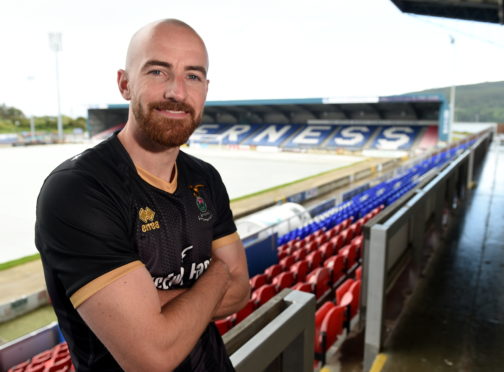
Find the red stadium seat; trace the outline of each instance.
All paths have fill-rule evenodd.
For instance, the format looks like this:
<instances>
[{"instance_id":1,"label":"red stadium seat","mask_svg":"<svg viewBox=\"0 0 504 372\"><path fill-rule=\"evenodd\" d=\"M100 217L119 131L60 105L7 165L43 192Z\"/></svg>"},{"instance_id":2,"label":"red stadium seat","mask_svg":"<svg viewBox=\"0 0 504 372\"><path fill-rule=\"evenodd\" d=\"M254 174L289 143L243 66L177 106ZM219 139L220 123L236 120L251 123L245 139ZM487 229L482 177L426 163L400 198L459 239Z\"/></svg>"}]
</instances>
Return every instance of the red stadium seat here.
<instances>
[{"instance_id":1,"label":"red stadium seat","mask_svg":"<svg viewBox=\"0 0 504 372\"><path fill-rule=\"evenodd\" d=\"M310 269L311 270L313 270L321 265L322 261L322 255L320 251L316 250L306 256L306 261L308 261Z\"/></svg>"},{"instance_id":2,"label":"red stadium seat","mask_svg":"<svg viewBox=\"0 0 504 372\"><path fill-rule=\"evenodd\" d=\"M332 344L336 341L343 330L344 316L345 309L339 306L333 306L327 313L323 319L318 332L315 330L315 355L317 360L321 360L323 365L325 363L325 354Z\"/></svg>"},{"instance_id":3,"label":"red stadium seat","mask_svg":"<svg viewBox=\"0 0 504 372\"><path fill-rule=\"evenodd\" d=\"M315 330L319 329L321 325L324 318L329 311L330 310L335 307L334 303L330 301L326 301L326 302L322 304L315 314Z\"/></svg>"},{"instance_id":4,"label":"red stadium seat","mask_svg":"<svg viewBox=\"0 0 504 372\"><path fill-rule=\"evenodd\" d=\"M308 253L313 252L318 248L318 245L316 241L313 241L306 244L308 245L304 246L308 249Z\"/></svg>"},{"instance_id":5,"label":"red stadium seat","mask_svg":"<svg viewBox=\"0 0 504 372\"><path fill-rule=\"evenodd\" d=\"M350 244L349 244L345 246L337 253L345 258L346 271L353 267L357 260L356 247Z\"/></svg>"},{"instance_id":6,"label":"red stadium seat","mask_svg":"<svg viewBox=\"0 0 504 372\"><path fill-rule=\"evenodd\" d=\"M344 276L345 262L344 258L343 256L335 255L337 256L332 256L326 260L324 261L323 266L327 268L331 271L332 275L332 283L335 284L340 278Z\"/></svg>"},{"instance_id":7,"label":"red stadium seat","mask_svg":"<svg viewBox=\"0 0 504 372\"><path fill-rule=\"evenodd\" d=\"M7 372L21 372L25 371L25 369L30 363L29 359L28 361L23 362L11 367Z\"/></svg>"},{"instance_id":8,"label":"red stadium seat","mask_svg":"<svg viewBox=\"0 0 504 372\"><path fill-rule=\"evenodd\" d=\"M349 218L345 220L341 223L341 229L344 230L350 225L352 221L352 217Z\"/></svg>"},{"instance_id":9,"label":"red stadium seat","mask_svg":"<svg viewBox=\"0 0 504 372\"><path fill-rule=\"evenodd\" d=\"M344 294L348 292L351 286L355 281L356 280L351 279L347 279L339 286L337 288L335 292L335 301L337 305L341 305L342 297L343 299Z\"/></svg>"},{"instance_id":10,"label":"red stadium seat","mask_svg":"<svg viewBox=\"0 0 504 372\"><path fill-rule=\"evenodd\" d=\"M70 356L69 355L65 357L56 361L50 366L45 370L48 372L65 372L70 371L72 364Z\"/></svg>"},{"instance_id":11,"label":"red stadium seat","mask_svg":"<svg viewBox=\"0 0 504 372\"><path fill-rule=\"evenodd\" d=\"M350 226L353 226L354 232L354 237L357 236L361 235L362 231L362 219L359 219L354 223Z\"/></svg>"},{"instance_id":12,"label":"red stadium seat","mask_svg":"<svg viewBox=\"0 0 504 372\"><path fill-rule=\"evenodd\" d=\"M343 245L343 236L342 236L339 234L334 237L329 241L333 243L333 248L336 253Z\"/></svg>"},{"instance_id":13,"label":"red stadium seat","mask_svg":"<svg viewBox=\"0 0 504 372\"><path fill-rule=\"evenodd\" d=\"M244 307L240 310L231 316L231 321L233 325L239 324L240 322L251 314L252 314L255 309L255 304L254 300L250 299Z\"/></svg>"},{"instance_id":14,"label":"red stadium seat","mask_svg":"<svg viewBox=\"0 0 504 372\"><path fill-rule=\"evenodd\" d=\"M253 292L252 297L255 303L256 307L258 307L262 305L275 296L276 292L276 287L272 284L266 284L261 287Z\"/></svg>"},{"instance_id":15,"label":"red stadium seat","mask_svg":"<svg viewBox=\"0 0 504 372\"><path fill-rule=\"evenodd\" d=\"M269 281L271 284L271 280L276 276L284 270L280 264L275 264L270 266L263 272L267 275L268 279L268 283Z\"/></svg>"},{"instance_id":16,"label":"red stadium seat","mask_svg":"<svg viewBox=\"0 0 504 372\"><path fill-rule=\"evenodd\" d=\"M279 264L281 265L284 271L289 269L296 261L296 259L294 256L290 255L280 260Z\"/></svg>"},{"instance_id":17,"label":"red stadium seat","mask_svg":"<svg viewBox=\"0 0 504 372\"><path fill-rule=\"evenodd\" d=\"M339 235L342 236L343 241L343 245L345 245L349 244L353 237L353 229L352 229L349 227L341 232Z\"/></svg>"},{"instance_id":18,"label":"red stadium seat","mask_svg":"<svg viewBox=\"0 0 504 372\"><path fill-rule=\"evenodd\" d=\"M305 247L295 250L292 254L292 255L295 259L297 261L303 260L306 256L308 252L307 248L303 248Z\"/></svg>"},{"instance_id":19,"label":"red stadium seat","mask_svg":"<svg viewBox=\"0 0 504 372\"><path fill-rule=\"evenodd\" d=\"M332 242L329 241L324 243L318 248L318 251L320 251L322 255L322 259L324 260L330 257L334 254L334 246Z\"/></svg>"},{"instance_id":20,"label":"red stadium seat","mask_svg":"<svg viewBox=\"0 0 504 372\"><path fill-rule=\"evenodd\" d=\"M40 353L32 357L31 362L31 364L38 364L43 363L48 360L52 358L53 354L53 350L52 349Z\"/></svg>"},{"instance_id":21,"label":"red stadium seat","mask_svg":"<svg viewBox=\"0 0 504 372\"><path fill-rule=\"evenodd\" d=\"M362 256L364 240L364 236L363 235L359 235L359 236L353 238L350 244L355 246L356 252L357 257L359 258Z\"/></svg>"},{"instance_id":22,"label":"red stadium seat","mask_svg":"<svg viewBox=\"0 0 504 372\"><path fill-rule=\"evenodd\" d=\"M287 252L283 251L278 251L277 253L277 257L279 261L288 256L289 254Z\"/></svg>"},{"instance_id":23,"label":"red stadium seat","mask_svg":"<svg viewBox=\"0 0 504 372\"><path fill-rule=\"evenodd\" d=\"M283 289L286 288L290 288L295 282L295 278L294 273L290 271L286 271L281 273L274 278L273 279L272 284L276 286L276 291L279 292Z\"/></svg>"},{"instance_id":24,"label":"red stadium seat","mask_svg":"<svg viewBox=\"0 0 504 372\"><path fill-rule=\"evenodd\" d=\"M268 282L268 278L266 274L258 274L254 276L249 280L251 288L251 291L253 291L257 289Z\"/></svg>"},{"instance_id":25,"label":"red stadium seat","mask_svg":"<svg viewBox=\"0 0 504 372\"><path fill-rule=\"evenodd\" d=\"M360 300L361 280L357 280L352 285L347 293L349 292L351 293L353 297L351 305L351 316L352 318L356 315L359 310Z\"/></svg>"},{"instance_id":26,"label":"red stadium seat","mask_svg":"<svg viewBox=\"0 0 504 372\"><path fill-rule=\"evenodd\" d=\"M313 234L311 234L307 236L303 239L305 245L315 240L315 235Z\"/></svg>"},{"instance_id":27,"label":"red stadium seat","mask_svg":"<svg viewBox=\"0 0 504 372\"><path fill-rule=\"evenodd\" d=\"M315 288L315 295L317 299L321 298L324 295L330 290L331 279L331 275L330 270L326 268L318 267L307 276L307 282L314 284Z\"/></svg>"},{"instance_id":28,"label":"red stadium seat","mask_svg":"<svg viewBox=\"0 0 504 372\"><path fill-rule=\"evenodd\" d=\"M313 283L301 282L299 282L293 286L292 289L295 290L303 291L309 293L314 293L315 291L315 287Z\"/></svg>"},{"instance_id":29,"label":"red stadium seat","mask_svg":"<svg viewBox=\"0 0 504 372\"><path fill-rule=\"evenodd\" d=\"M355 271L355 279L357 280L361 280L362 278L362 266L359 266Z\"/></svg>"},{"instance_id":30,"label":"red stadium seat","mask_svg":"<svg viewBox=\"0 0 504 372\"><path fill-rule=\"evenodd\" d=\"M37 363L35 364L29 364L24 371L25 372L42 372L46 371L46 363Z\"/></svg>"},{"instance_id":31,"label":"red stadium seat","mask_svg":"<svg viewBox=\"0 0 504 372\"><path fill-rule=\"evenodd\" d=\"M225 334L226 332L232 328L232 324L230 319L228 318L230 317L225 317L227 318L217 320L215 321L215 325L216 325L221 335Z\"/></svg>"},{"instance_id":32,"label":"red stadium seat","mask_svg":"<svg viewBox=\"0 0 504 372\"><path fill-rule=\"evenodd\" d=\"M307 261L305 260L300 260L292 265L289 269L289 271L293 272L295 274L295 278L296 282L300 282L305 281L307 275L309 270L309 265Z\"/></svg>"}]
</instances>

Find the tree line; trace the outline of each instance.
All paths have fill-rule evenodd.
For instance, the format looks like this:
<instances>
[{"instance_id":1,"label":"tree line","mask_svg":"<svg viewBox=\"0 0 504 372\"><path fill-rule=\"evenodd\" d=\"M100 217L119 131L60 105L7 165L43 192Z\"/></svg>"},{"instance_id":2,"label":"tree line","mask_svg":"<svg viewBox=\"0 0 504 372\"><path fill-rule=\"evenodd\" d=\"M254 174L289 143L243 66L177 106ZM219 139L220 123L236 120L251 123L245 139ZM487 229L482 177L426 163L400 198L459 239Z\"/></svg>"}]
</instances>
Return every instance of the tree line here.
<instances>
[{"instance_id":1,"label":"tree line","mask_svg":"<svg viewBox=\"0 0 504 372\"><path fill-rule=\"evenodd\" d=\"M20 110L14 107L8 106L5 104L0 104L0 133L14 133L26 131L30 131L30 117L28 117ZM51 116L38 116L34 118L35 130L38 131L50 132L57 131L57 117ZM77 128L86 129L86 118L82 117L73 118L63 115L62 118L63 129L66 131L71 131Z\"/></svg>"}]
</instances>

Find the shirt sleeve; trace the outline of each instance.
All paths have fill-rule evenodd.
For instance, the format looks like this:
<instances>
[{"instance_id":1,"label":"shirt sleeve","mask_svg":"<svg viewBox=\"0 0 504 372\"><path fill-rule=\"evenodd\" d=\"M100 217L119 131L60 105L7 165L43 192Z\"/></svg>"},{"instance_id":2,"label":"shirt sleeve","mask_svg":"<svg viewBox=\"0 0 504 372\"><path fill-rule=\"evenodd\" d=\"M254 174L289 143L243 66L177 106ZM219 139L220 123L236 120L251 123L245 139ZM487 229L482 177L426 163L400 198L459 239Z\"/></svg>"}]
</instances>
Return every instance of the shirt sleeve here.
<instances>
[{"instance_id":1,"label":"shirt sleeve","mask_svg":"<svg viewBox=\"0 0 504 372\"><path fill-rule=\"evenodd\" d=\"M72 171L62 171L53 174L46 180L40 192L37 204L36 243L45 263L64 287L66 295L70 297L83 286L109 272L139 260L129 229L127 202L117 192L103 185L92 176Z\"/></svg>"}]
</instances>

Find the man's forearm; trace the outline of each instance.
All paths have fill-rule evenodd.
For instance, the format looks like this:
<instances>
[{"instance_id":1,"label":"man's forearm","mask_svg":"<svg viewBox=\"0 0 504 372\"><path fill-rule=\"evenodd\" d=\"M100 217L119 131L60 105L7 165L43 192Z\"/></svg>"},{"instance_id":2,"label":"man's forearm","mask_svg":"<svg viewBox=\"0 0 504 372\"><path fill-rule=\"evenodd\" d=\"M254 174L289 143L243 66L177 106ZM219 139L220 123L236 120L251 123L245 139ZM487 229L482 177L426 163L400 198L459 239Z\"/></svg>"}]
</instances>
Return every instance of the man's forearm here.
<instances>
[{"instance_id":1,"label":"man's forearm","mask_svg":"<svg viewBox=\"0 0 504 372\"><path fill-rule=\"evenodd\" d=\"M242 309L250 298L250 285L247 277L240 277L242 276L235 277L231 276L231 284L226 292L223 297L215 312L214 319L220 319L232 314Z\"/></svg>"}]
</instances>

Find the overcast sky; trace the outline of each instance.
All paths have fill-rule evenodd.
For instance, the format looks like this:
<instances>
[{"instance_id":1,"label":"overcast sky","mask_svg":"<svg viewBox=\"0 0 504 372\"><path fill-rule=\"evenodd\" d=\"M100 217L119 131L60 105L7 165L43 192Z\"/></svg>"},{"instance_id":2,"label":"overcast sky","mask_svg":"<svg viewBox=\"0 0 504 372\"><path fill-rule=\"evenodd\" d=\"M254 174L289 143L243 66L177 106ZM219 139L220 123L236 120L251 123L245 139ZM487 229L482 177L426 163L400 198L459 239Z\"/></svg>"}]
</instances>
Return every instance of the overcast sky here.
<instances>
[{"instance_id":1,"label":"overcast sky","mask_svg":"<svg viewBox=\"0 0 504 372\"><path fill-rule=\"evenodd\" d=\"M210 56L210 86L208 100L333 97L364 97L395 94L441 86L504 80L504 26L402 14L389 0L263 0L243 1L221 0L119 0L2 0L0 4L0 103L20 108L28 115L57 115L56 71L55 54L49 48L49 32L62 32L63 51L58 55L62 113L72 116L86 115L87 107L125 102L119 94L116 84L116 71L124 66L125 53L131 35L146 23L163 18L178 18L192 25L206 41ZM450 44L450 34L455 38L455 45Z\"/></svg>"}]
</instances>

